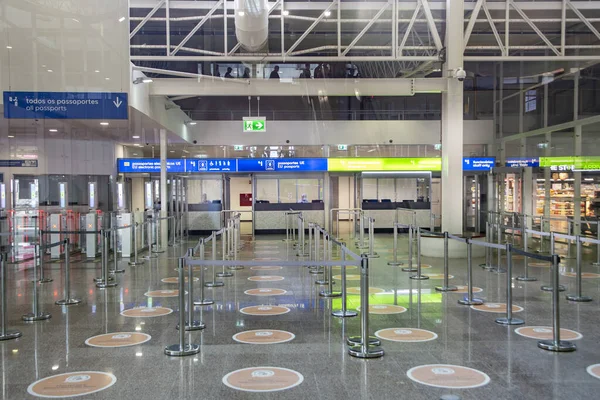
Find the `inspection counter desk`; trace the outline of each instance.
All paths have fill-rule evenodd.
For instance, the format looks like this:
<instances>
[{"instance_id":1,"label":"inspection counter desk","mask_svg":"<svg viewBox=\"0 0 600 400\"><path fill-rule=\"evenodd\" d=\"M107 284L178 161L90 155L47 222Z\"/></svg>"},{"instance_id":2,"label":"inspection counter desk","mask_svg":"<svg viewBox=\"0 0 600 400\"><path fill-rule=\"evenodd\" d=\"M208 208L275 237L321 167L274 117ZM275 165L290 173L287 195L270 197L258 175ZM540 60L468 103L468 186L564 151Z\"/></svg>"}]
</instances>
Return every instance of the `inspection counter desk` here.
<instances>
[{"instance_id":1,"label":"inspection counter desk","mask_svg":"<svg viewBox=\"0 0 600 400\"><path fill-rule=\"evenodd\" d=\"M203 203L201 204L189 204L188 208L189 210L188 217L189 229L190 233L196 234L203 233L207 233L221 228L221 219L222 203Z\"/></svg>"},{"instance_id":2,"label":"inspection counter desk","mask_svg":"<svg viewBox=\"0 0 600 400\"><path fill-rule=\"evenodd\" d=\"M302 212L305 222L305 229L308 229L308 222L317 223L323 226L325 222L325 211L323 202L307 203L270 203L256 202L254 209L254 219L255 231L257 234L264 233L285 233L286 227L286 212L289 212L290 210ZM293 222L295 229L297 226L297 219L289 217L288 224L291 228Z\"/></svg>"},{"instance_id":3,"label":"inspection counter desk","mask_svg":"<svg viewBox=\"0 0 600 400\"><path fill-rule=\"evenodd\" d=\"M429 202L411 201L394 202L388 201L367 201L362 202L362 207L365 217L371 217L375 219L374 227L376 231L383 232L381 231L392 232L395 220L399 223L408 225L415 223L419 226L425 228L429 228L431 223L431 210ZM365 229L369 228L366 221L365 221Z\"/></svg>"}]
</instances>

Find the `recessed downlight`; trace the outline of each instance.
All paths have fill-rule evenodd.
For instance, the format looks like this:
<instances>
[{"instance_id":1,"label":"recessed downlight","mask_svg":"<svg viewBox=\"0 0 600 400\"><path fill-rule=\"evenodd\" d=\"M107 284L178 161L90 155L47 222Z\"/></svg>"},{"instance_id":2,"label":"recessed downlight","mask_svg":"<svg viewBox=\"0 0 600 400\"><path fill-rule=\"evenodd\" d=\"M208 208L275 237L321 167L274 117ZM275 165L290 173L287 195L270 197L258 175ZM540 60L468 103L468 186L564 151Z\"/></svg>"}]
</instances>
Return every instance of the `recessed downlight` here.
<instances>
[{"instance_id":1,"label":"recessed downlight","mask_svg":"<svg viewBox=\"0 0 600 400\"><path fill-rule=\"evenodd\" d=\"M49 132L58 132L58 129L57 129L51 128L53 129L49 129Z\"/></svg>"},{"instance_id":2,"label":"recessed downlight","mask_svg":"<svg viewBox=\"0 0 600 400\"><path fill-rule=\"evenodd\" d=\"M140 139L140 136L139 135L135 135L131 137L134 139Z\"/></svg>"},{"instance_id":3,"label":"recessed downlight","mask_svg":"<svg viewBox=\"0 0 600 400\"><path fill-rule=\"evenodd\" d=\"M103 121L104 122L100 122L100 125L104 126L108 126L109 124L109 122Z\"/></svg>"}]
</instances>

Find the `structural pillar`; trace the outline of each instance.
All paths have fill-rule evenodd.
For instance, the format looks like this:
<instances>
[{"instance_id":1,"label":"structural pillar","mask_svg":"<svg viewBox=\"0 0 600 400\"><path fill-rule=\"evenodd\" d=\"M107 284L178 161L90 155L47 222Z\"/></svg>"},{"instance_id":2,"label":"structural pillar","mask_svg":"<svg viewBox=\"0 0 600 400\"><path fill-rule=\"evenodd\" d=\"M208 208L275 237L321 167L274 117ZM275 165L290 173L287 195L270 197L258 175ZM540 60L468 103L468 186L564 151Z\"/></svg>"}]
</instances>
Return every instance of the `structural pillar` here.
<instances>
[{"instance_id":1,"label":"structural pillar","mask_svg":"<svg viewBox=\"0 0 600 400\"><path fill-rule=\"evenodd\" d=\"M161 164L160 173L160 195L161 209L160 216L163 218L167 216L168 205L169 201L167 189L167 133L165 129L160 129L160 166ZM161 224L161 243L164 247L168 242L168 225L165 220Z\"/></svg>"},{"instance_id":2,"label":"structural pillar","mask_svg":"<svg viewBox=\"0 0 600 400\"><path fill-rule=\"evenodd\" d=\"M573 234L578 235L581 233L581 184L582 176L581 172L576 171L574 174L574 219ZM574 76L574 88L573 119L578 121L579 105L579 89L580 73L578 70ZM574 128L574 156L582 156L582 126L577 124Z\"/></svg>"},{"instance_id":3,"label":"structural pillar","mask_svg":"<svg viewBox=\"0 0 600 400\"><path fill-rule=\"evenodd\" d=\"M463 83L454 77L453 71L459 68L463 68L464 5L462 0L446 0L446 59L445 72L448 78L448 85L447 92L442 94L442 197L442 231L447 231L454 234L463 234L464 194L462 165L463 159Z\"/></svg>"}]
</instances>

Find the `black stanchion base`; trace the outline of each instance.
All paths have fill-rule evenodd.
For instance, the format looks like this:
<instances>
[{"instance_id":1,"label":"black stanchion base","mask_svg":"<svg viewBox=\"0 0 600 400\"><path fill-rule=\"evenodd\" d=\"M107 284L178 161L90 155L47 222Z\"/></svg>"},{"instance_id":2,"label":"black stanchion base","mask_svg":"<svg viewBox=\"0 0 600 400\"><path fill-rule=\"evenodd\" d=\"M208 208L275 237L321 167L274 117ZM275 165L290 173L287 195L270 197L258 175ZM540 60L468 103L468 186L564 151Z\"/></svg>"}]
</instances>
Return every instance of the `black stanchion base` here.
<instances>
[{"instance_id":1,"label":"black stanchion base","mask_svg":"<svg viewBox=\"0 0 600 400\"><path fill-rule=\"evenodd\" d=\"M216 273L216 276L219 277L232 277L233 275L232 273L228 272L220 272Z\"/></svg>"},{"instance_id":2,"label":"black stanchion base","mask_svg":"<svg viewBox=\"0 0 600 400\"><path fill-rule=\"evenodd\" d=\"M164 348L164 353L169 356L185 356L192 355L196 354L200 352L200 346L196 344L187 344L182 347L178 344L168 346Z\"/></svg>"},{"instance_id":3,"label":"black stanchion base","mask_svg":"<svg viewBox=\"0 0 600 400\"><path fill-rule=\"evenodd\" d=\"M39 312L38 314L30 313L26 314L22 316L22 320L28 322L38 321L50 319L51 318L51 314L46 312Z\"/></svg>"},{"instance_id":4,"label":"black stanchion base","mask_svg":"<svg viewBox=\"0 0 600 400\"><path fill-rule=\"evenodd\" d=\"M56 305L75 305L81 303L81 300L72 298L68 298L70 299L63 299L55 302Z\"/></svg>"},{"instance_id":5,"label":"black stanchion base","mask_svg":"<svg viewBox=\"0 0 600 400\"><path fill-rule=\"evenodd\" d=\"M455 291L459 289L455 286L438 286L434 288L437 291L444 292Z\"/></svg>"},{"instance_id":6,"label":"black stanchion base","mask_svg":"<svg viewBox=\"0 0 600 400\"><path fill-rule=\"evenodd\" d=\"M349 355L358 358L368 359L369 358L378 358L384 356L384 351L377 347L367 347L367 351L365 353L361 345L356 345L358 346L353 346L349 347L348 352Z\"/></svg>"},{"instance_id":7,"label":"black stanchion base","mask_svg":"<svg viewBox=\"0 0 600 400\"><path fill-rule=\"evenodd\" d=\"M431 279L427 276L423 275L413 275L415 276L410 276L410 279L415 280L426 280Z\"/></svg>"},{"instance_id":8,"label":"black stanchion base","mask_svg":"<svg viewBox=\"0 0 600 400\"><path fill-rule=\"evenodd\" d=\"M399 262L389 261L387 264L387 265L392 266L397 266L404 265L404 263L403 262Z\"/></svg>"},{"instance_id":9,"label":"black stanchion base","mask_svg":"<svg viewBox=\"0 0 600 400\"><path fill-rule=\"evenodd\" d=\"M99 281L96 285L96 287L102 289L106 288L115 287L117 286L117 284L116 282L108 283L104 283L104 281L100 282Z\"/></svg>"},{"instance_id":10,"label":"black stanchion base","mask_svg":"<svg viewBox=\"0 0 600 400\"><path fill-rule=\"evenodd\" d=\"M331 298L339 297L341 296L341 292L334 292L322 291L318 294L322 297Z\"/></svg>"},{"instance_id":11,"label":"black stanchion base","mask_svg":"<svg viewBox=\"0 0 600 400\"><path fill-rule=\"evenodd\" d=\"M184 327L185 331L190 331L201 330L205 328L206 326L203 322L199 321L192 321L191 325L187 320ZM175 329L179 330L180 327L178 323Z\"/></svg>"},{"instance_id":12,"label":"black stanchion base","mask_svg":"<svg viewBox=\"0 0 600 400\"><path fill-rule=\"evenodd\" d=\"M324 272L324 270L320 269L311 269L310 268L309 273L315 275L323 274Z\"/></svg>"},{"instance_id":13,"label":"black stanchion base","mask_svg":"<svg viewBox=\"0 0 600 400\"><path fill-rule=\"evenodd\" d=\"M317 280L316 279L315 284L320 285L327 285L329 283L328 280Z\"/></svg>"},{"instance_id":14,"label":"black stanchion base","mask_svg":"<svg viewBox=\"0 0 600 400\"><path fill-rule=\"evenodd\" d=\"M462 305L480 305L484 304L484 301L480 299L476 298L469 300L468 297L465 297L465 298L458 300L458 303Z\"/></svg>"},{"instance_id":15,"label":"black stanchion base","mask_svg":"<svg viewBox=\"0 0 600 400\"><path fill-rule=\"evenodd\" d=\"M205 306L214 304L214 300L210 299L204 299L202 300L194 301L193 305L194 304L196 306Z\"/></svg>"},{"instance_id":16,"label":"black stanchion base","mask_svg":"<svg viewBox=\"0 0 600 400\"><path fill-rule=\"evenodd\" d=\"M207 282L205 283L205 287L220 287L224 286L224 282L216 281L212 281L214 282Z\"/></svg>"},{"instance_id":17,"label":"black stanchion base","mask_svg":"<svg viewBox=\"0 0 600 400\"><path fill-rule=\"evenodd\" d=\"M567 300L577 302L590 302L594 300L591 297L587 296L581 296L573 294L574 295L567 295L566 298Z\"/></svg>"},{"instance_id":18,"label":"black stanchion base","mask_svg":"<svg viewBox=\"0 0 600 400\"><path fill-rule=\"evenodd\" d=\"M498 318L494 321L498 324L503 325L523 325L525 322L523 320L516 318Z\"/></svg>"},{"instance_id":19,"label":"black stanchion base","mask_svg":"<svg viewBox=\"0 0 600 400\"><path fill-rule=\"evenodd\" d=\"M346 341L349 346L361 345L362 343L362 337L360 336L353 336L347 338ZM377 346L382 345L380 341L377 337L373 336L369 336L369 346Z\"/></svg>"},{"instance_id":20,"label":"black stanchion base","mask_svg":"<svg viewBox=\"0 0 600 400\"><path fill-rule=\"evenodd\" d=\"M354 317L358 315L358 313L354 311L348 310L345 311L345 312L341 310L337 310L332 312L332 315L336 317L342 317L340 318L349 317Z\"/></svg>"},{"instance_id":21,"label":"black stanchion base","mask_svg":"<svg viewBox=\"0 0 600 400\"><path fill-rule=\"evenodd\" d=\"M48 283L53 282L53 279L49 278L45 278L37 281L39 282L37 283Z\"/></svg>"},{"instance_id":22,"label":"black stanchion base","mask_svg":"<svg viewBox=\"0 0 600 400\"><path fill-rule=\"evenodd\" d=\"M9 340L18 338L22 336L22 333L19 331L7 331L3 334L5 335L0 335L0 341Z\"/></svg>"},{"instance_id":23,"label":"black stanchion base","mask_svg":"<svg viewBox=\"0 0 600 400\"><path fill-rule=\"evenodd\" d=\"M408 267L400 269L404 272L416 272L418 271L417 268L411 268Z\"/></svg>"},{"instance_id":24,"label":"black stanchion base","mask_svg":"<svg viewBox=\"0 0 600 400\"><path fill-rule=\"evenodd\" d=\"M572 343L567 341L562 341L556 342L551 340L538 341L538 347L545 350L557 352L571 352L577 350L576 346Z\"/></svg>"},{"instance_id":25,"label":"black stanchion base","mask_svg":"<svg viewBox=\"0 0 600 400\"><path fill-rule=\"evenodd\" d=\"M515 278L517 279L515 280L528 282L537 281L537 278L533 277L525 276L519 276Z\"/></svg>"},{"instance_id":26,"label":"black stanchion base","mask_svg":"<svg viewBox=\"0 0 600 400\"><path fill-rule=\"evenodd\" d=\"M554 290L553 287L553 286L544 285L540 287L542 291L551 292ZM559 292L563 292L566 290L565 286L561 285L560 284L558 288Z\"/></svg>"},{"instance_id":27,"label":"black stanchion base","mask_svg":"<svg viewBox=\"0 0 600 400\"><path fill-rule=\"evenodd\" d=\"M110 275L111 274L120 273L125 273L125 270L123 269L119 269L115 270L109 270Z\"/></svg>"}]
</instances>

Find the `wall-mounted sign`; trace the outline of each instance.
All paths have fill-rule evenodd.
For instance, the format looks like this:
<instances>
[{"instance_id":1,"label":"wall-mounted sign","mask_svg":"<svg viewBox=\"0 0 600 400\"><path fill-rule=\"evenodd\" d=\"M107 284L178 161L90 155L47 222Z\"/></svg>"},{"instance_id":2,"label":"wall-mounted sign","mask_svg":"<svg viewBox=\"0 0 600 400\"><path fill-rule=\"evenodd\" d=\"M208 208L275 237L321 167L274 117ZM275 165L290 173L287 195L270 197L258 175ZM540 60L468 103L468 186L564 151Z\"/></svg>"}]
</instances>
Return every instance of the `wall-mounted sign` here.
<instances>
[{"instance_id":1,"label":"wall-mounted sign","mask_svg":"<svg viewBox=\"0 0 600 400\"><path fill-rule=\"evenodd\" d=\"M536 157L512 157L510 158L506 158L505 162L505 166L514 168L535 167L540 167L540 159Z\"/></svg>"},{"instance_id":2,"label":"wall-mounted sign","mask_svg":"<svg viewBox=\"0 0 600 400\"><path fill-rule=\"evenodd\" d=\"M243 132L266 132L266 117L243 117Z\"/></svg>"},{"instance_id":3,"label":"wall-mounted sign","mask_svg":"<svg viewBox=\"0 0 600 400\"><path fill-rule=\"evenodd\" d=\"M128 93L99 92L4 92L4 118L32 119L128 119Z\"/></svg>"},{"instance_id":4,"label":"wall-mounted sign","mask_svg":"<svg viewBox=\"0 0 600 400\"><path fill-rule=\"evenodd\" d=\"M482 157L472 158L464 157L463 160L463 171L490 171L495 165L495 157Z\"/></svg>"},{"instance_id":5,"label":"wall-mounted sign","mask_svg":"<svg viewBox=\"0 0 600 400\"><path fill-rule=\"evenodd\" d=\"M27 160L13 159L11 160L0 160L0 167L5 167L9 168L14 167L38 167L38 160Z\"/></svg>"},{"instance_id":6,"label":"wall-mounted sign","mask_svg":"<svg viewBox=\"0 0 600 400\"><path fill-rule=\"evenodd\" d=\"M303 158L292 158L288 159L282 158L277 159L238 159L238 171L241 172L320 172L326 172L328 168L328 159L324 158L305 159Z\"/></svg>"},{"instance_id":7,"label":"wall-mounted sign","mask_svg":"<svg viewBox=\"0 0 600 400\"><path fill-rule=\"evenodd\" d=\"M338 144L337 147L339 151L347 151L348 147L348 145L344 144Z\"/></svg>"},{"instance_id":8,"label":"wall-mounted sign","mask_svg":"<svg viewBox=\"0 0 600 400\"><path fill-rule=\"evenodd\" d=\"M234 151L243 151L244 149L244 145L234 145Z\"/></svg>"},{"instance_id":9,"label":"wall-mounted sign","mask_svg":"<svg viewBox=\"0 0 600 400\"><path fill-rule=\"evenodd\" d=\"M121 173L160 173L160 159L118 159L118 171ZM167 172L172 173L185 172L185 159L167 159Z\"/></svg>"},{"instance_id":10,"label":"wall-mounted sign","mask_svg":"<svg viewBox=\"0 0 600 400\"><path fill-rule=\"evenodd\" d=\"M199 160L190 159L186 160L185 172L236 172L237 168L236 159L203 159Z\"/></svg>"},{"instance_id":11,"label":"wall-mounted sign","mask_svg":"<svg viewBox=\"0 0 600 400\"><path fill-rule=\"evenodd\" d=\"M328 171L348 172L375 171L441 171L441 158L330 158L328 161Z\"/></svg>"}]
</instances>

